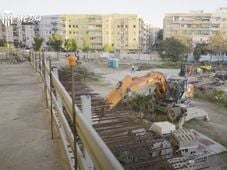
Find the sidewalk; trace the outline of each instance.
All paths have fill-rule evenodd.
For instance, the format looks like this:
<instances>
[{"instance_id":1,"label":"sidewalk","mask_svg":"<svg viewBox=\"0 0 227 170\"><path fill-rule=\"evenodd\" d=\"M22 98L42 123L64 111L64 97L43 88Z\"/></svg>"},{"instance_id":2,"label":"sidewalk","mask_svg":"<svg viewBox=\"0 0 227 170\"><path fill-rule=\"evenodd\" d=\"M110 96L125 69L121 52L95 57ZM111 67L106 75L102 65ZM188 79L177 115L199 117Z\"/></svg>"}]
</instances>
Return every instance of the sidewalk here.
<instances>
[{"instance_id":1,"label":"sidewalk","mask_svg":"<svg viewBox=\"0 0 227 170\"><path fill-rule=\"evenodd\" d=\"M45 101L41 79L34 71L29 63L22 63L24 64L8 65L0 64L0 169L7 170L60 170L68 169L62 145L55 135L55 139L51 141L50 124L50 117L45 109Z\"/></svg>"}]
</instances>

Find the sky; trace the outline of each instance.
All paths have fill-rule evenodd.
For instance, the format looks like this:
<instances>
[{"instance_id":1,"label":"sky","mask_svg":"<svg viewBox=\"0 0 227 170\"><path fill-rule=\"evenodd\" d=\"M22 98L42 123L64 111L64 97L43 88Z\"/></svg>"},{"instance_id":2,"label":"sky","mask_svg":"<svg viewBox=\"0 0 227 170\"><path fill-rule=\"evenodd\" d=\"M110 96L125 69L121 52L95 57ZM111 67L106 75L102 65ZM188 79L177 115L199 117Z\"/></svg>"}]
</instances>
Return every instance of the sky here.
<instances>
[{"instance_id":1,"label":"sky","mask_svg":"<svg viewBox=\"0 0 227 170\"><path fill-rule=\"evenodd\" d=\"M223 7L227 7L227 0L0 0L0 13L5 10L11 10L15 15L28 14L50 15L51 14L74 14L87 13L91 14L116 13L133 13L141 15L143 17L154 26L162 28L163 19L166 13L177 12L188 12L192 10L203 10L206 12L214 12L218 8Z\"/></svg>"}]
</instances>

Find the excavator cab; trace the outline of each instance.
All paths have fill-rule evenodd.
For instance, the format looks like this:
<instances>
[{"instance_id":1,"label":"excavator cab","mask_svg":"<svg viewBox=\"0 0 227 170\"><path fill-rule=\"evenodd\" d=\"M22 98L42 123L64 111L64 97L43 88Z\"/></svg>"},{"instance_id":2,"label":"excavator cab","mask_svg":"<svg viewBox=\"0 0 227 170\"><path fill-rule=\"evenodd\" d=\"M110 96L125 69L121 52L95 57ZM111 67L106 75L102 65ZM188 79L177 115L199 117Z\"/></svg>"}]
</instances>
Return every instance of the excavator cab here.
<instances>
[{"instance_id":1,"label":"excavator cab","mask_svg":"<svg viewBox=\"0 0 227 170\"><path fill-rule=\"evenodd\" d=\"M167 83L166 100L169 101L176 103L177 103L181 100L183 95L187 88L187 78L181 77L172 77L168 79L167 82Z\"/></svg>"}]
</instances>

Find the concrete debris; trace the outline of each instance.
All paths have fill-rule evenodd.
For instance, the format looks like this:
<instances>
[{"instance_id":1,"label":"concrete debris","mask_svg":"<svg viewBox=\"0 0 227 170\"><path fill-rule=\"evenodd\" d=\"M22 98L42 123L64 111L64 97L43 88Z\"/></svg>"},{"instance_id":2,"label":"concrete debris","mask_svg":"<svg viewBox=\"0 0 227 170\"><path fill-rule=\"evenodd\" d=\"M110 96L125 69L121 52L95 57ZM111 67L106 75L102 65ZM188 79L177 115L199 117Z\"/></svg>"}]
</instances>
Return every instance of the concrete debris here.
<instances>
[{"instance_id":1,"label":"concrete debris","mask_svg":"<svg viewBox=\"0 0 227 170\"><path fill-rule=\"evenodd\" d=\"M150 126L150 130L151 130L159 134L160 135L169 134L175 130L176 129L175 125L167 121L163 121L165 122L157 122L153 123L151 127Z\"/></svg>"}]
</instances>

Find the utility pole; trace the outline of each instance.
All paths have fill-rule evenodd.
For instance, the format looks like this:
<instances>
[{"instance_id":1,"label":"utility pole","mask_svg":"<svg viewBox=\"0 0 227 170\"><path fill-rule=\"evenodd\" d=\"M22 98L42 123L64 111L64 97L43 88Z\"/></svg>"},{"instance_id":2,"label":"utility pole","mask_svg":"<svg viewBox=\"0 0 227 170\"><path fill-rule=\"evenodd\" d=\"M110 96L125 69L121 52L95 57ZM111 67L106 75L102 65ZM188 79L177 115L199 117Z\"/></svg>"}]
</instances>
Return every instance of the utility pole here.
<instances>
[{"instance_id":1,"label":"utility pole","mask_svg":"<svg viewBox=\"0 0 227 170\"><path fill-rule=\"evenodd\" d=\"M74 97L75 93L75 89L74 74L74 68L76 64L77 58L73 55L72 55L67 58L68 60L68 64L70 65L71 69L71 73L72 85L71 83L72 87L72 107L73 123L73 128L74 144L74 154L75 166L75 170L77 170L77 165L78 167L77 160L77 151L76 140L77 136L76 121L75 103Z\"/></svg>"}]
</instances>

